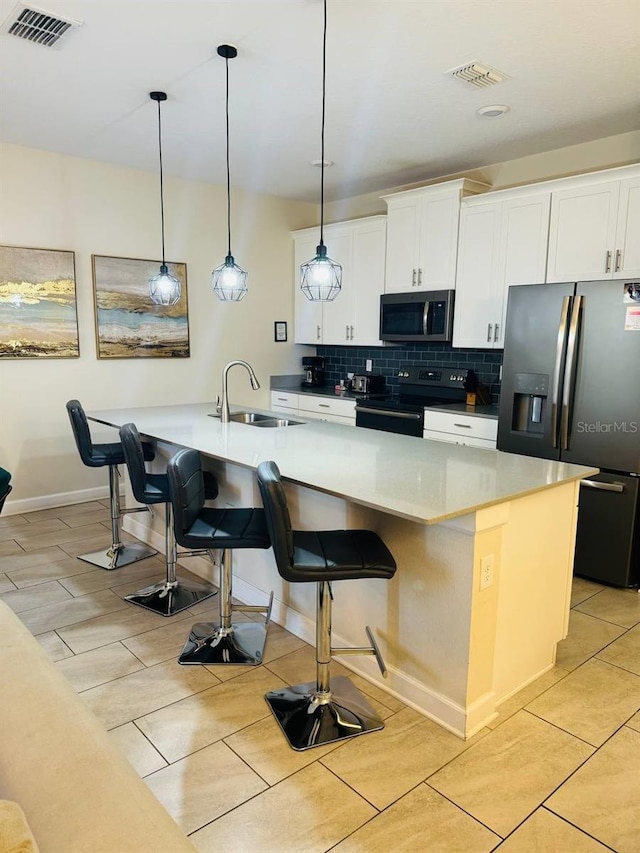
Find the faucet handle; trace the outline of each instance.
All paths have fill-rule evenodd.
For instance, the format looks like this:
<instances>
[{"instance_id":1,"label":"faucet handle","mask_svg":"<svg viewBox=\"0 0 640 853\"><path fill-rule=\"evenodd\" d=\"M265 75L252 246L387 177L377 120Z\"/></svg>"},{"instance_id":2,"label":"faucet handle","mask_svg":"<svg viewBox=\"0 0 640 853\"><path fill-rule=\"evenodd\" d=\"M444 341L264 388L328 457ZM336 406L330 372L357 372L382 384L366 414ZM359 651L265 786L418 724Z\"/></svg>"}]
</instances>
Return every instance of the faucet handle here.
<instances>
[{"instance_id":1,"label":"faucet handle","mask_svg":"<svg viewBox=\"0 0 640 853\"><path fill-rule=\"evenodd\" d=\"M218 415L221 411L222 407L221 399L219 394L216 395L215 404L215 410Z\"/></svg>"}]
</instances>

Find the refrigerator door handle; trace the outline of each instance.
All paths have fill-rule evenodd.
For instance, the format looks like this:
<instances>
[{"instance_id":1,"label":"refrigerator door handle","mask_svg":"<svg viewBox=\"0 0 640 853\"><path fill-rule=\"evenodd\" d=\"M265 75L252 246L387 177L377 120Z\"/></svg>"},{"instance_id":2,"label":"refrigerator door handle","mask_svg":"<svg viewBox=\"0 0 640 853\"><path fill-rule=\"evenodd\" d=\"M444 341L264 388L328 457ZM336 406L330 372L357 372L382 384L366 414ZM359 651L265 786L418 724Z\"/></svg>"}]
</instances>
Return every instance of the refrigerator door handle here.
<instances>
[{"instance_id":1,"label":"refrigerator door handle","mask_svg":"<svg viewBox=\"0 0 640 853\"><path fill-rule=\"evenodd\" d=\"M585 479L580 481L580 485L598 490L622 493L625 491L624 485L620 483L613 483L601 482Z\"/></svg>"},{"instance_id":2,"label":"refrigerator door handle","mask_svg":"<svg viewBox=\"0 0 640 853\"><path fill-rule=\"evenodd\" d=\"M555 449L558 444L558 406L560 379L563 352L566 335L569 310L571 300L571 296L564 296L562 304L560 321L558 330L556 356L553 376L551 416L551 431L552 445Z\"/></svg>"},{"instance_id":3,"label":"refrigerator door handle","mask_svg":"<svg viewBox=\"0 0 640 853\"><path fill-rule=\"evenodd\" d=\"M561 424L560 428L561 438L561 450L567 450L569 442L569 409L573 394L575 379L575 360L579 321L582 304L583 296L578 294L574 300L568 338L566 367L563 390Z\"/></svg>"}]
</instances>

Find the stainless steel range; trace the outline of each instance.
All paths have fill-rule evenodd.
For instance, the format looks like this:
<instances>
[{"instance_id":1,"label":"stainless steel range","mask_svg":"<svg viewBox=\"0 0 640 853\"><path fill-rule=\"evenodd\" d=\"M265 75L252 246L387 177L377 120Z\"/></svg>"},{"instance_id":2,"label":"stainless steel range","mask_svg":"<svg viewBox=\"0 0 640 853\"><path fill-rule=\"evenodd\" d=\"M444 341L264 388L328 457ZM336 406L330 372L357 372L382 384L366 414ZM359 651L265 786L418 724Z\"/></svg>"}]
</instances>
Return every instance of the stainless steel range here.
<instances>
[{"instance_id":1,"label":"stainless steel range","mask_svg":"<svg viewBox=\"0 0 640 853\"><path fill-rule=\"evenodd\" d=\"M468 371L451 368L440 368L434 369L412 366L407 366L400 369L397 375L399 386L398 394L375 399L360 399L356 406L356 426L407 435L423 437L424 408L441 404L464 403L466 398L464 386Z\"/></svg>"}]
</instances>

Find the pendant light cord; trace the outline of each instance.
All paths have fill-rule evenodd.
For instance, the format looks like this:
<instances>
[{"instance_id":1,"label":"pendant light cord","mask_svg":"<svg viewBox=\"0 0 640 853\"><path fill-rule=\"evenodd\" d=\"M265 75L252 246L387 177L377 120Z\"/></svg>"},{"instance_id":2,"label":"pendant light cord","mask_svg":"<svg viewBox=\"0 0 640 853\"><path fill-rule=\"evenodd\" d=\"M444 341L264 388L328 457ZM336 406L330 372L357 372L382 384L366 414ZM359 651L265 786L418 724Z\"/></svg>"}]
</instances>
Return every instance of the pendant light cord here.
<instances>
[{"instance_id":1,"label":"pendant light cord","mask_svg":"<svg viewBox=\"0 0 640 853\"><path fill-rule=\"evenodd\" d=\"M228 256L231 256L231 216L230 193L230 172L229 153L230 147L229 124L229 58L225 56L226 74L226 99L225 103L226 115L226 157L227 179L227 210L228 232Z\"/></svg>"},{"instance_id":2,"label":"pendant light cord","mask_svg":"<svg viewBox=\"0 0 640 853\"><path fill-rule=\"evenodd\" d=\"M326 47L327 25L327 0L324 0L324 16L323 39L323 54L322 77L322 111L321 134L321 213L320 236L320 245L324 246L323 237L324 209L324 179L325 157L325 106L326 84Z\"/></svg>"},{"instance_id":3,"label":"pendant light cord","mask_svg":"<svg viewBox=\"0 0 640 853\"><path fill-rule=\"evenodd\" d=\"M160 176L160 191L161 213L161 225L162 247L162 265L165 266L165 229L164 212L163 189L163 169L162 146L161 121L161 103L159 99L157 102L158 108L158 132L159 154Z\"/></svg>"}]
</instances>

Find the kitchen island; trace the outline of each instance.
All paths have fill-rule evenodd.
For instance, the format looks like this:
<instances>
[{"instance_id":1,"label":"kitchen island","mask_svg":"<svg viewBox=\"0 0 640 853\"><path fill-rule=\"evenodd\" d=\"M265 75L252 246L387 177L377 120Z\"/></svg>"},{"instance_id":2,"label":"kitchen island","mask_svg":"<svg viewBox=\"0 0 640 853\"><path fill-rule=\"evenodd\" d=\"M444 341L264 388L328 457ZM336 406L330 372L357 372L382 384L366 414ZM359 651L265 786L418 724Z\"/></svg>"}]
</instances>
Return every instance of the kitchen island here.
<instances>
[{"instance_id":1,"label":"kitchen island","mask_svg":"<svg viewBox=\"0 0 640 853\"><path fill-rule=\"evenodd\" d=\"M232 422L225 425L212 415L213 403L89 412L90 419L114 427L134 421L141 433L157 441L159 467L179 446L197 449L220 482L219 506L261 505L254 472L260 461L274 459L285 481L294 527L302 529L370 528L380 534L396 558L399 568L393 580L350 581L336 584L333 626L333 645L361 645L365 623L376 628L389 670L389 678L383 681L371 657L349 658L349 667L462 737L470 737L496 715L496 705L553 666L556 645L567 633L579 483L597 469L317 421L273 429ZM264 604L274 589L273 620L313 644L315 633L315 585L287 585L278 574L271 551L240 551L234 561L234 595L249 604ZM157 547L162 542L161 523L129 517L125 528ZM210 564L192 559L186 565L212 581Z\"/></svg>"}]
</instances>

